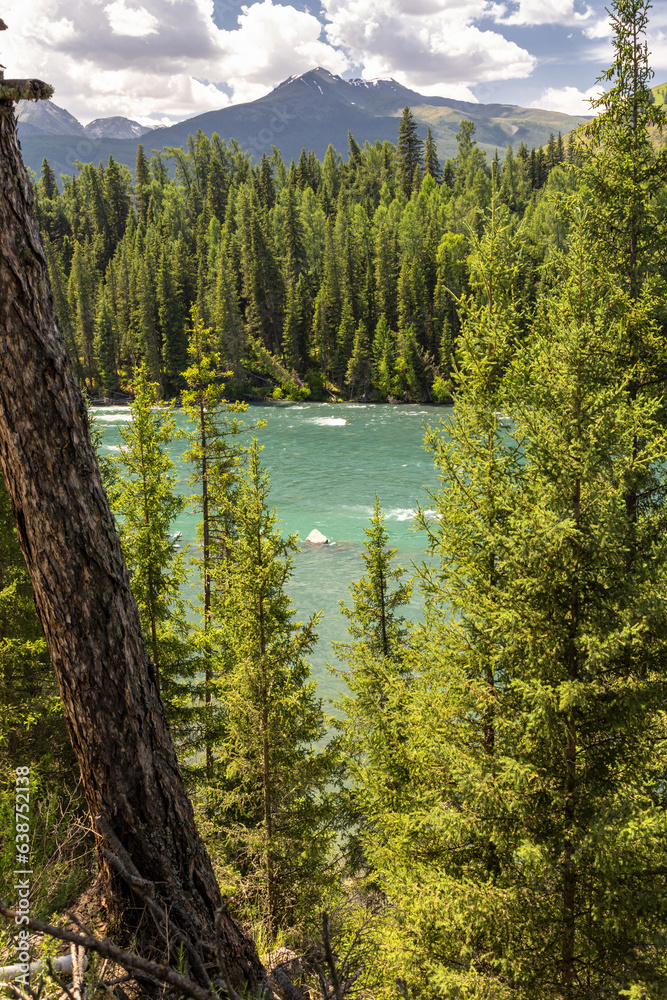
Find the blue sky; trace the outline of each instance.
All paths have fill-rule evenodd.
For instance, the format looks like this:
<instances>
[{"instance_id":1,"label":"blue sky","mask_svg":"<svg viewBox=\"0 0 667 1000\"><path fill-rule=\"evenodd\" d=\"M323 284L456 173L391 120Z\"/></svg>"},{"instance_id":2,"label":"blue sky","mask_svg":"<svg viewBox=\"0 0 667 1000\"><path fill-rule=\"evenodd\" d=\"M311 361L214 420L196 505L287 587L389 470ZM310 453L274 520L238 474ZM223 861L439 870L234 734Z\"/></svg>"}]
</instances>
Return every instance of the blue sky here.
<instances>
[{"instance_id":1,"label":"blue sky","mask_svg":"<svg viewBox=\"0 0 667 1000\"><path fill-rule=\"evenodd\" d=\"M4 0L3 17L11 30L3 34L1 58L9 76L38 76L55 85L55 102L86 122L96 117L122 114L145 123L175 121L226 105L260 98L285 78L320 65L346 78L391 77L419 92L489 103L510 103L584 114L597 77L610 62L611 49L607 15L601 0L316 0L264 0L242 3L232 0ZM657 0L652 9L648 39L656 83L667 82L667 0Z\"/></svg>"}]
</instances>

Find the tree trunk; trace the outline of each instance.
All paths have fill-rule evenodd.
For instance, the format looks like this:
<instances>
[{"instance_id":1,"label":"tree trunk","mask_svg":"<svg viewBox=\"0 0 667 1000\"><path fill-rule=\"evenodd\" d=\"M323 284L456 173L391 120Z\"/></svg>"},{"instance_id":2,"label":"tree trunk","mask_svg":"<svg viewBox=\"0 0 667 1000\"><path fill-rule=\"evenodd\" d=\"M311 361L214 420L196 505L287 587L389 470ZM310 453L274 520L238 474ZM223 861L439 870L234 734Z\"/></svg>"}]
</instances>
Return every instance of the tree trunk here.
<instances>
[{"instance_id":1,"label":"tree trunk","mask_svg":"<svg viewBox=\"0 0 667 1000\"><path fill-rule=\"evenodd\" d=\"M184 933L215 977L215 913L222 902L208 855L196 831L192 807L185 792L157 685L155 671L142 639L139 616L90 439L86 407L73 375L55 319L45 259L32 211L32 194L20 157L12 102L0 100L0 467L11 496L20 542L32 580L36 603L59 684L72 743L79 762L91 816L103 813L142 877L157 885L155 901L169 910L169 930ZM254 945L224 913L222 927L223 976L238 989L256 989L265 977ZM126 931L139 930L140 943L165 955L164 940L129 895L129 891L103 860L104 839L99 837L98 848L107 897Z\"/></svg>"}]
</instances>

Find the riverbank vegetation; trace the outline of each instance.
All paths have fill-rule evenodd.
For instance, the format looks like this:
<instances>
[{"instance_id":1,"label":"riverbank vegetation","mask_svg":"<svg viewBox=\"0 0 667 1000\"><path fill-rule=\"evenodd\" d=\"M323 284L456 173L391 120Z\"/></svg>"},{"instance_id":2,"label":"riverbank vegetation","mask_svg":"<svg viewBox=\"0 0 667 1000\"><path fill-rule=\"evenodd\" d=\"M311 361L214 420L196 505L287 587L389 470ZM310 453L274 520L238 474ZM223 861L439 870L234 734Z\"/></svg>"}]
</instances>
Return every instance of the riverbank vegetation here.
<instances>
[{"instance_id":1,"label":"riverbank vegetation","mask_svg":"<svg viewBox=\"0 0 667 1000\"><path fill-rule=\"evenodd\" d=\"M145 634L198 825L228 905L268 952L283 944L299 953L302 981L312 996L327 995L319 937L321 910L329 911L337 963L349 973L328 996L525 1000L667 997L667 496L665 147L654 141L666 122L649 89L645 0L613 3L614 59L592 125L545 154L520 150L486 166L468 122L461 125L458 159L440 169L431 143L423 153L406 112L397 146L351 147L345 165L331 149L322 164L307 155L287 169L276 152L255 168L235 147L196 136L170 179L162 159L138 160L135 181L116 166L86 167L59 192L46 164L38 187L38 207L59 316L87 392L130 391L133 413L119 458L102 464ZM425 438L440 481L417 518L427 557L411 581L396 564L379 499L375 505L357 581L344 608L350 640L337 646L347 690L330 725L307 668L319 621L297 623L286 592L296 540L279 535L254 427L244 430L244 397L267 388L278 398L317 398L325 392L379 399L453 399L453 409ZM6 766L29 765L61 801L34 813L37 917L67 908L93 877L90 835L70 832L86 811L71 789L76 771L4 492L0 493L2 748ZM165 396L180 396L191 420L192 501L200 515L196 608L187 615L181 590L187 568L171 529L181 508L167 451L174 432ZM415 586L425 598L421 621L410 625L400 614ZM14 859L6 848L0 858L8 886Z\"/></svg>"}]
</instances>

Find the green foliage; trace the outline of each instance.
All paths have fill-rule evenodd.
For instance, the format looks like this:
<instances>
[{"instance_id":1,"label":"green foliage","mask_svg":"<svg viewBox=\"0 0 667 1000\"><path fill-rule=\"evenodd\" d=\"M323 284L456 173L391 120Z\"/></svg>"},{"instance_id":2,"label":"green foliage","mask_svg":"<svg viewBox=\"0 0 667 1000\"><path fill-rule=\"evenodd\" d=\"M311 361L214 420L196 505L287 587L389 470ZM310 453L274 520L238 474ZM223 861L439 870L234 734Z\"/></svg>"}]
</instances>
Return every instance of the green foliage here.
<instances>
[{"instance_id":1,"label":"green foliage","mask_svg":"<svg viewBox=\"0 0 667 1000\"><path fill-rule=\"evenodd\" d=\"M186 456L193 470L189 481L196 491L192 498L195 509L202 515L197 528L201 549L196 561L202 588L200 595L200 623L193 635L200 668L204 672L203 711L199 718L205 755L206 779L210 783L213 776L213 745L221 739L225 731L224 710L214 700L214 686L216 650L211 632L216 597L213 583L216 573L223 572L229 556L229 543L236 531L235 504L238 471L244 450L236 440L244 429L236 414L245 412L246 404L228 403L225 397L225 380L228 375L223 369L220 354L212 349L213 329L205 327L202 319L193 307L192 326L188 346L190 364L183 375L187 386L182 395L183 408L190 420L192 429L188 432L189 446Z\"/></svg>"},{"instance_id":2,"label":"green foliage","mask_svg":"<svg viewBox=\"0 0 667 1000\"><path fill-rule=\"evenodd\" d=\"M181 595L186 576L184 557L172 532L174 522L186 505L186 498L177 491L177 474L167 450L175 435L175 424L169 407L157 407L159 386L149 380L146 366L139 366L135 371L131 387L135 395L131 408L132 420L120 430L123 446L116 460L117 471L114 483L108 490L112 507L118 519L122 547L130 574L132 589L139 608L145 640L154 664L172 734L183 752L189 747L192 736L190 732L193 710L190 703L191 685L196 667L189 638L189 628Z\"/></svg>"},{"instance_id":3,"label":"green foliage","mask_svg":"<svg viewBox=\"0 0 667 1000\"><path fill-rule=\"evenodd\" d=\"M305 625L294 622L294 612L285 591L291 572L291 553L297 549L294 535L284 540L277 529L275 512L268 508L269 479L260 464L258 443L254 439L249 450L247 470L240 481L235 508L235 536L229 540L227 561L216 578L218 590L214 631L220 658L215 680L216 694L226 707L225 741L216 748L216 767L222 774L215 810L215 840L242 879L238 890L245 896L244 913L261 915L269 941L279 927L293 925L321 904L323 894L336 878L329 859L335 830L327 784L332 780L335 758L330 748L317 749L325 733L324 715L305 661L316 641L317 614Z\"/></svg>"},{"instance_id":4,"label":"green foliage","mask_svg":"<svg viewBox=\"0 0 667 1000\"><path fill-rule=\"evenodd\" d=\"M341 807L346 818L348 866L356 875L370 870L369 858L383 811L408 778L402 763L403 740L401 710L405 684L409 673L408 658L410 630L398 610L409 603L413 585L401 582L405 570L391 564L398 550L390 548L379 499L376 495L369 528L365 528L366 542L362 557L366 572L359 581L350 585L351 608L341 603L341 611L348 621L350 641L333 643L336 656L347 664L346 670L335 670L346 682L347 692L335 705L342 714L334 723L340 734L349 784L342 798Z\"/></svg>"},{"instance_id":5,"label":"green foliage","mask_svg":"<svg viewBox=\"0 0 667 1000\"><path fill-rule=\"evenodd\" d=\"M610 86L591 106L599 113L584 127L582 139L588 146L584 174L595 198L596 210L589 221L597 237L603 244L606 258L634 297L638 294L646 274L655 268L664 256L665 240L662 221L655 216L653 200L664 184L667 152L663 146L656 149L653 142L654 134L661 135L667 121L663 106L655 101L649 85L653 75L648 62L648 50L645 40L650 0L613 0L610 13L614 39L614 62L597 81Z\"/></svg>"},{"instance_id":6,"label":"green foliage","mask_svg":"<svg viewBox=\"0 0 667 1000\"><path fill-rule=\"evenodd\" d=\"M69 740L62 709L41 626L35 607L31 584L18 540L10 499L4 484L0 479L0 684L2 711L0 726L0 748L3 760L13 767L30 765L46 773L51 772L56 782L69 778L77 771Z\"/></svg>"},{"instance_id":7,"label":"green foliage","mask_svg":"<svg viewBox=\"0 0 667 1000\"><path fill-rule=\"evenodd\" d=\"M96 870L94 839L88 828L87 815L81 788L72 774L70 787L55 788L54 773L37 765L31 765L30 782L30 861L31 915L37 919L49 921L54 913L60 913L75 902L84 888L91 882ZM16 902L13 887L16 883L15 843L13 837L5 835L0 843L0 883L3 887L3 899L10 906ZM3 771L0 795L0 825L6 835L14 829L16 798L15 774L13 766ZM7 941L5 927L0 929L0 943ZM8 961L14 961L14 950L9 953Z\"/></svg>"},{"instance_id":8,"label":"green foliage","mask_svg":"<svg viewBox=\"0 0 667 1000\"><path fill-rule=\"evenodd\" d=\"M466 237L470 227L478 234L494 187L517 218L541 210L536 241L562 243L563 223L541 207L547 200L546 182L563 158L556 138L546 151L509 150L503 164L488 165L474 138L474 124L462 122L457 160L442 173L431 131L423 144L409 109L404 109L396 148L389 142L360 145L350 136L348 164L330 147L322 164L306 150L290 172L278 156L267 157L254 169L235 144L197 134L183 150L168 150L175 167L173 181L160 154L150 165L139 147L134 180L112 160L105 166L82 165L78 178L66 178L60 193L47 164L37 188L37 208L59 318L78 377L92 395L117 390L137 363L143 362L166 398L179 397L187 366L187 319L194 304L205 325L214 328L213 346L232 375L227 393L235 398L269 396L279 387L279 398L294 398L288 380L301 390L306 371L318 366L323 382L357 394L347 375L359 323L364 322L371 346L382 318L401 335L414 325L417 346L437 363L442 324L437 252L444 235ZM430 377L407 375L396 390L412 401L428 395ZM368 392L385 399L392 392L384 372L379 385L374 364ZM446 306L453 339L461 325L454 300ZM99 312L106 301L112 316L113 338Z\"/></svg>"},{"instance_id":9,"label":"green foliage","mask_svg":"<svg viewBox=\"0 0 667 1000\"><path fill-rule=\"evenodd\" d=\"M633 390L633 373L617 362L638 307L625 298L586 235L588 222L581 212L557 288L543 295L524 339L524 305L514 295L525 249L523 238L496 214L469 259L473 296L466 300L456 360L455 412L445 426L426 435L442 482L419 517L433 558L419 573L427 602L424 621L414 637L413 678L396 684L394 697L401 723L400 762L410 780L390 785L363 840L368 861L398 915L389 960L417 994L428 989L441 996L478 997L482 992L508 997L584 996L581 982L601 996L648 980L656 997L665 993L660 929L665 900L651 873L664 864L663 793L665 626L661 593L665 583L663 494L667 440L651 390ZM647 501L636 515L626 502L629 482ZM642 323L651 326L651 307L645 304Z\"/></svg>"}]
</instances>

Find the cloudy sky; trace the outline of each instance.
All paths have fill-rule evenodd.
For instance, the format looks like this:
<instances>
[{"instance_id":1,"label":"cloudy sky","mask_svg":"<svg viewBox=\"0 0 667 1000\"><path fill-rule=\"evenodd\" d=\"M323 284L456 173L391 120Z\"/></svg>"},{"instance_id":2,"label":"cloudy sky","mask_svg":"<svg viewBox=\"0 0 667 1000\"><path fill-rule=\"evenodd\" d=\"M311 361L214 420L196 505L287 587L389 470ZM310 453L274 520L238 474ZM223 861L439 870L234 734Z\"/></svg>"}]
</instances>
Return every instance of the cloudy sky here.
<instances>
[{"instance_id":1,"label":"cloudy sky","mask_svg":"<svg viewBox=\"0 0 667 1000\"><path fill-rule=\"evenodd\" d=\"M319 65L346 78L391 77L419 92L490 103L511 103L585 114L598 74L609 64L611 48L604 0L333 0L263 0L247 3L230 0L4 0L2 14L10 30L0 36L0 58L8 76L36 76L55 85L55 101L85 123L96 117L124 115L147 124L180 120L205 111L259 98L288 77ZM667 1L654 0L649 37L656 83L667 82Z\"/></svg>"}]
</instances>

